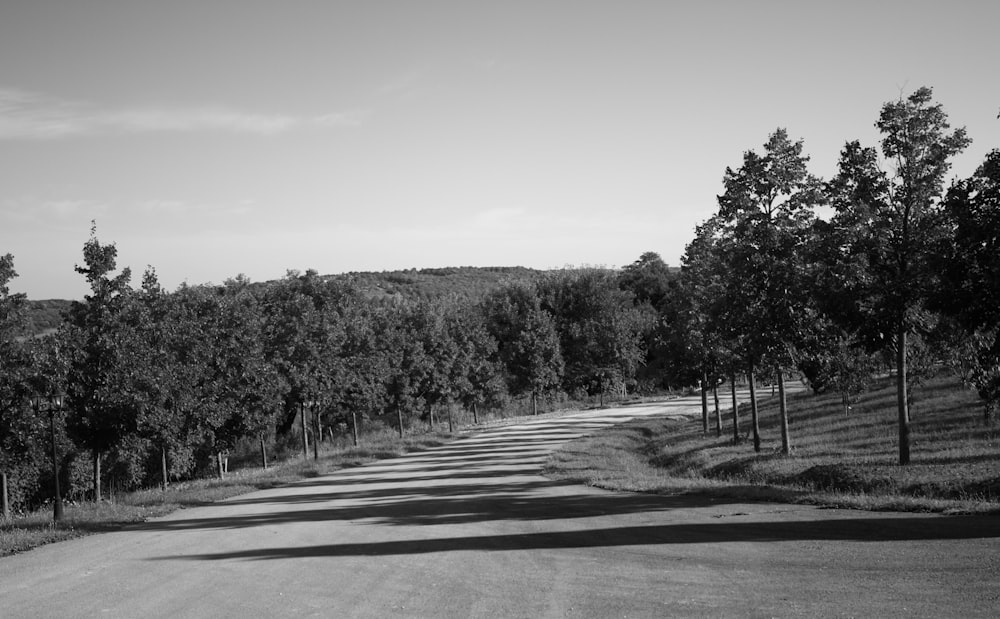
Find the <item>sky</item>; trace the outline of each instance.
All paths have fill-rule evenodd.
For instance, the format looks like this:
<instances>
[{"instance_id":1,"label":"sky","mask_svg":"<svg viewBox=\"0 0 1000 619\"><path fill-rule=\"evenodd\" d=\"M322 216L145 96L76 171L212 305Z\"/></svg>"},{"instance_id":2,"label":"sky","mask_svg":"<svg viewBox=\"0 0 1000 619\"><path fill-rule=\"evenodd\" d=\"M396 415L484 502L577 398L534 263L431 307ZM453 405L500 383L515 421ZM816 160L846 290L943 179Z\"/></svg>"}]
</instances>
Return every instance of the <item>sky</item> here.
<instances>
[{"instance_id":1,"label":"sky","mask_svg":"<svg viewBox=\"0 0 1000 619\"><path fill-rule=\"evenodd\" d=\"M953 165L953 176L968 176L1000 142L999 3L982 1L657 1L619 0L307 1L201 0L190 2L6 0L0 4L0 254L12 253L18 276L9 287L34 299L79 299L88 292L84 277L74 271L95 221L97 240L117 246L119 267L131 267L135 287L150 266L167 289L246 276L256 281L280 278L289 270L315 269L322 274L454 266L523 266L548 270L573 265L626 266L650 250L677 266L696 226L714 214L725 168L740 166L744 150L758 149L779 126L804 143L812 173L829 178L845 141L879 144L874 123L883 104L929 85L955 127L965 126L974 143Z\"/></svg>"}]
</instances>

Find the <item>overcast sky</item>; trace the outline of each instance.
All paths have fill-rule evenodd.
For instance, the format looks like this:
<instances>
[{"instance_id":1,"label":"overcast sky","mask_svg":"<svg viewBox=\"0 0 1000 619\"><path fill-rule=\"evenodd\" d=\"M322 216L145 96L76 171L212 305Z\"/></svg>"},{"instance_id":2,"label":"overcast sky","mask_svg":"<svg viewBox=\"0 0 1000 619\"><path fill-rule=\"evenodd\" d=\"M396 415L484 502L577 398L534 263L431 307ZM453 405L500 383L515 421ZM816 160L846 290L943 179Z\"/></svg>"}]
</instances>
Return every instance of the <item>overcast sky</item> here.
<instances>
[{"instance_id":1,"label":"overcast sky","mask_svg":"<svg viewBox=\"0 0 1000 619\"><path fill-rule=\"evenodd\" d=\"M882 104L927 84L957 126L965 126L975 142L952 170L966 177L1000 141L999 3L979 0L943 2L667 1L294 1L202 0L186 2L4 0L0 6L0 254L13 253L18 274L11 288L34 299L83 297L85 280L73 270L95 219L100 241L117 244L120 266L131 266L136 286L146 265L154 265L164 286L217 282L242 273L254 280L278 279L290 268L328 273L469 265L550 268L581 264L623 266L650 250L677 265L696 225L713 214L725 166L738 166L746 149L758 149L777 126L804 142L814 173L829 178L843 142L852 138L876 146L874 123Z\"/></svg>"}]
</instances>

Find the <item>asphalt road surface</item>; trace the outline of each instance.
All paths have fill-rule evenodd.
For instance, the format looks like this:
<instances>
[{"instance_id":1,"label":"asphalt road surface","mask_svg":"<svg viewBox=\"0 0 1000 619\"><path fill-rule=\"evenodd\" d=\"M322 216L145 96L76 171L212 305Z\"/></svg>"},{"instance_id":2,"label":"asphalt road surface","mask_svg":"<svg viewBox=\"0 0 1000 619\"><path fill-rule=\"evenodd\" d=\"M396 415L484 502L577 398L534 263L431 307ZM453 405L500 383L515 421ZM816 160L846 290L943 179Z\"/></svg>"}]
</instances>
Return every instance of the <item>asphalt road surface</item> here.
<instances>
[{"instance_id":1,"label":"asphalt road surface","mask_svg":"<svg viewBox=\"0 0 1000 619\"><path fill-rule=\"evenodd\" d=\"M717 499L621 494L549 480L537 472L548 454L568 440L634 416L698 414L699 402L693 400L581 413L491 429L440 448L179 512L121 531L64 542L0 560L0 617L671 617L704 616L1000 617L1000 518L828 510L793 505L735 503Z\"/></svg>"}]
</instances>

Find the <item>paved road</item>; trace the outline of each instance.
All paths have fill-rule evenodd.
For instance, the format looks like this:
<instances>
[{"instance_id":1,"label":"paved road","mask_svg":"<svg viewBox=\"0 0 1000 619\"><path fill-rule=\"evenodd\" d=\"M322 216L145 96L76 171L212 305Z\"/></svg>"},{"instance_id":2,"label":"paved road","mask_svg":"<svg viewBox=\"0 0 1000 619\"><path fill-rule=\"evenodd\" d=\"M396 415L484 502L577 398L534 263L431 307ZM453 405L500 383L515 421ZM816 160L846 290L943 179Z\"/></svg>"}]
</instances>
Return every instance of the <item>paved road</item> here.
<instances>
[{"instance_id":1,"label":"paved road","mask_svg":"<svg viewBox=\"0 0 1000 619\"><path fill-rule=\"evenodd\" d=\"M613 493L549 480L537 474L548 453L570 439L635 415L696 415L699 404L695 400L583 413L492 429L437 449L177 513L118 532L74 540L0 560L0 617L436 617L901 616L1000 616L1000 519L827 510L778 504L743 504L692 497L661 497Z\"/></svg>"}]
</instances>

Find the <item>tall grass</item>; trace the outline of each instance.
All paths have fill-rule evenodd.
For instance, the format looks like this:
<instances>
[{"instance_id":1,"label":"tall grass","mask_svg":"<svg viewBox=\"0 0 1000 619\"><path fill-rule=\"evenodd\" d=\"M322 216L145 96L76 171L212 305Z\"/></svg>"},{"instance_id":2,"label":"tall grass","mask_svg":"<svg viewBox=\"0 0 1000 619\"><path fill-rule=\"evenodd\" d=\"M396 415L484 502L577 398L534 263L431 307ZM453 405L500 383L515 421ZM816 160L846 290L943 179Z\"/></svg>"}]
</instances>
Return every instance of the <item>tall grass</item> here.
<instances>
[{"instance_id":1,"label":"tall grass","mask_svg":"<svg viewBox=\"0 0 1000 619\"><path fill-rule=\"evenodd\" d=\"M620 426L599 435L578 440L551 458L545 472L560 479L571 479L610 489L655 492L705 492L743 497L808 502L864 508L945 511L1000 511L1000 427L983 425L982 407L974 392L963 387L954 377L941 375L915 388L912 399L912 464L898 466L895 385L887 378L856 400L846 415L838 395L797 394L788 398L793 452L789 457L782 456L776 400L766 399L760 408L762 451L756 454L747 435L734 445L731 432L722 438L703 435L700 420L645 419ZM741 408L742 421L747 424L749 413Z\"/></svg>"}]
</instances>

